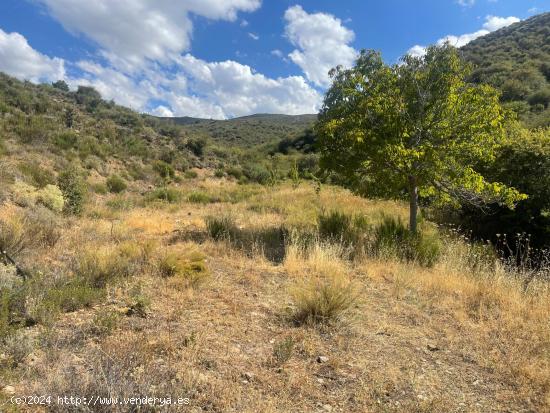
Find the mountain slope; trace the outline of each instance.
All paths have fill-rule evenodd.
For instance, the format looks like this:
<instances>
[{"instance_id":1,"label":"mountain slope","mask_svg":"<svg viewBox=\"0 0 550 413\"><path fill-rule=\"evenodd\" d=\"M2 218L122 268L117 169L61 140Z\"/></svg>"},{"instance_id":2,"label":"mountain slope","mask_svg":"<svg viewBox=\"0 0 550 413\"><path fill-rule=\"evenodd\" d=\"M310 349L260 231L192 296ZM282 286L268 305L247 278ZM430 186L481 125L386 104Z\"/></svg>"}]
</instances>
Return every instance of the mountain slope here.
<instances>
[{"instance_id":1,"label":"mountain slope","mask_svg":"<svg viewBox=\"0 0 550 413\"><path fill-rule=\"evenodd\" d=\"M185 130L191 133L201 133L207 135L219 143L230 145L249 147L251 145L259 145L275 143L286 138L294 138L304 133L305 130L312 127L316 119L316 115L312 114L298 115L294 116L290 115L268 114L257 114L226 120L213 120L187 117L165 118L161 118L168 122L183 126Z\"/></svg>"},{"instance_id":2,"label":"mountain slope","mask_svg":"<svg viewBox=\"0 0 550 413\"><path fill-rule=\"evenodd\" d=\"M544 13L476 39L461 49L466 59L474 64L475 69L471 78L476 82L482 82L491 84L501 90L503 102L518 113L521 119L530 127L546 126L550 124L550 13Z\"/></svg>"}]
</instances>

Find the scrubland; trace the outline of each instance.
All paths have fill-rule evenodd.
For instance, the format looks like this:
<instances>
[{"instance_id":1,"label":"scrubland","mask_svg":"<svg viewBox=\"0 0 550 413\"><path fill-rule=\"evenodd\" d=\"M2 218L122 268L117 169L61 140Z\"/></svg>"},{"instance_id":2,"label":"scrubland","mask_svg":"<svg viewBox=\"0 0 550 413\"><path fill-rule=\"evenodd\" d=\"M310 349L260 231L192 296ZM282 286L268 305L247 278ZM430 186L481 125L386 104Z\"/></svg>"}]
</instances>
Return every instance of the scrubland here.
<instances>
[{"instance_id":1,"label":"scrubland","mask_svg":"<svg viewBox=\"0 0 550 413\"><path fill-rule=\"evenodd\" d=\"M80 216L61 216L40 205L25 208L8 201L1 206L2 248L12 250L29 277L24 283L13 267L1 266L3 272L2 335L0 382L2 411L159 411L145 406L133 410L126 406L16 406L8 402L12 394L119 397L189 397L190 404L165 411L262 412L469 412L512 411L539 412L550 411L550 286L541 274L524 274L498 261L488 245L470 243L458 234L422 220L420 236L411 238L402 229L407 210L401 202L366 200L334 186L317 187L307 182L269 186L239 184L227 177L217 178L202 170L152 197L150 189L134 187L115 193L99 190L89 198ZM96 188L109 184L97 177Z\"/></svg>"}]
</instances>

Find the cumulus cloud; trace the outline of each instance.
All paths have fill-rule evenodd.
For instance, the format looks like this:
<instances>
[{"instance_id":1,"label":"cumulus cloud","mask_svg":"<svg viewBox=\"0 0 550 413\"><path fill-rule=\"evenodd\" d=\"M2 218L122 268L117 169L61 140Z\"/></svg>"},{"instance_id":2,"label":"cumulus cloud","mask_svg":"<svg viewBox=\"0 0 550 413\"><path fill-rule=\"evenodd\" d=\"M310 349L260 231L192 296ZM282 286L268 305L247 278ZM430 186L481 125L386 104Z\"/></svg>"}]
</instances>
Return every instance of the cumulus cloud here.
<instances>
[{"instance_id":1,"label":"cumulus cloud","mask_svg":"<svg viewBox=\"0 0 550 413\"><path fill-rule=\"evenodd\" d=\"M25 37L18 33L7 33L0 29L0 71L7 73L20 79L26 79L34 82L45 81L54 81L64 79L65 75L64 61L59 58L51 58L38 52L29 45Z\"/></svg>"},{"instance_id":2,"label":"cumulus cloud","mask_svg":"<svg viewBox=\"0 0 550 413\"><path fill-rule=\"evenodd\" d=\"M191 82L190 89L199 96L204 96L208 101L216 104L223 113L223 117L241 116L252 113L277 113L294 114L313 113L317 111L321 100L320 94L307 83L303 77L299 76L282 77L274 79L253 71L251 67L234 61L212 62L206 62L188 54L179 59L180 67L187 75ZM177 101L174 106L179 106Z\"/></svg>"},{"instance_id":3,"label":"cumulus cloud","mask_svg":"<svg viewBox=\"0 0 550 413\"><path fill-rule=\"evenodd\" d=\"M501 17L489 15L490 16L486 16L485 22L480 30L472 33L463 34L458 36L454 35L448 35L438 40L435 44L442 45L447 42L456 47L461 47L480 37L484 36L492 32L508 26L515 23L520 22L519 18L513 16L507 17ZM418 57L423 56L426 52L426 46L416 45L409 49L407 53L413 56Z\"/></svg>"},{"instance_id":4,"label":"cumulus cloud","mask_svg":"<svg viewBox=\"0 0 550 413\"><path fill-rule=\"evenodd\" d=\"M114 64L128 69L143 65L146 59L167 63L172 57L189 49L192 31L192 22L189 15L194 14L215 20L235 20L239 11L248 12L256 10L260 5L260 0L180 0L166 1L132 0L96 0L92 1L70 0L37 0L47 7L50 14L72 33L82 34L98 43L103 50L103 54Z\"/></svg>"},{"instance_id":5,"label":"cumulus cloud","mask_svg":"<svg viewBox=\"0 0 550 413\"><path fill-rule=\"evenodd\" d=\"M338 65L351 66L357 55L357 51L349 45L354 39L354 32L345 27L341 20L329 14L323 13L308 14L301 6L297 5L287 9L284 16L286 22L285 33L290 42L297 48L289 54L290 59L302 69L308 80L321 87L326 87L331 83L328 74L329 70Z\"/></svg>"},{"instance_id":6,"label":"cumulus cloud","mask_svg":"<svg viewBox=\"0 0 550 413\"><path fill-rule=\"evenodd\" d=\"M71 63L79 75L65 78L73 89L80 84L97 88L103 97L137 110L161 116L189 116L221 119L261 112L295 114L317 112L322 96L301 76L271 78L256 72L249 66L233 61L207 62L184 52L190 48L192 25L188 15L193 13L212 19L237 21L237 12L255 10L260 4L260 0L180 0L166 1L132 0L83 2L79 0L38 0L47 6L49 11L66 29L96 41L101 58L95 57ZM44 79L55 80L64 76L64 62L60 59L51 59L34 51L20 35L5 35L0 32L0 69L37 81ZM8 55L4 50L5 37L13 44ZM14 58L14 53L25 55L18 59Z\"/></svg>"}]
</instances>

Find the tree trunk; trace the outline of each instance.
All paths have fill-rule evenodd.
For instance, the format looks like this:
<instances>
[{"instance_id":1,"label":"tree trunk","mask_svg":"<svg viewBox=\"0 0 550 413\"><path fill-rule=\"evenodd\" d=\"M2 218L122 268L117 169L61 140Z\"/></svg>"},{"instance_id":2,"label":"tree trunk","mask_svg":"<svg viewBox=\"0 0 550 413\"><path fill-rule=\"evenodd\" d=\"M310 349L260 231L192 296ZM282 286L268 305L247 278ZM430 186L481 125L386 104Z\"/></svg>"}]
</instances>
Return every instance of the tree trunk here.
<instances>
[{"instance_id":1,"label":"tree trunk","mask_svg":"<svg viewBox=\"0 0 550 413\"><path fill-rule=\"evenodd\" d=\"M418 188L416 180L414 176L410 175L409 178L409 185L410 205L410 209L409 226L411 233L417 233L417 225L418 203Z\"/></svg>"}]
</instances>

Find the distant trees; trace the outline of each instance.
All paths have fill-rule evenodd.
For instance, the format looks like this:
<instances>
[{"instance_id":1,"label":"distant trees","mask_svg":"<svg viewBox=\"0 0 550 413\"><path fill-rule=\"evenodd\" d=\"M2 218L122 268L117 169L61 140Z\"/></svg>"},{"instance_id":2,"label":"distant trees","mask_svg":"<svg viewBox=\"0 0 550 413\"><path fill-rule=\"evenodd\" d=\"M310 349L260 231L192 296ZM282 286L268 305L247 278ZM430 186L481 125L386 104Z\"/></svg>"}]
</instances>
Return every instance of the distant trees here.
<instances>
[{"instance_id":1,"label":"distant trees","mask_svg":"<svg viewBox=\"0 0 550 413\"><path fill-rule=\"evenodd\" d=\"M52 83L52 86L55 88L65 92L69 92L69 88L68 84L64 81L63 80L59 80L57 81Z\"/></svg>"},{"instance_id":2,"label":"distant trees","mask_svg":"<svg viewBox=\"0 0 550 413\"><path fill-rule=\"evenodd\" d=\"M327 92L316 128L318 134L322 167L336 172L345 177L346 183L371 195L387 197L398 197L408 194L410 206L410 230L416 233L419 197L431 198L440 202L466 202L479 206L493 201L513 209L516 202L526 197L516 190L500 183L489 182L474 168L479 162L491 160L504 137L504 112L499 103L499 94L490 86L468 84L466 79L470 72L468 66L459 59L457 50L448 45L430 47L424 57L406 56L400 64L389 66L384 63L379 52L363 51L352 69L335 68L331 73L333 84Z\"/></svg>"}]
</instances>

